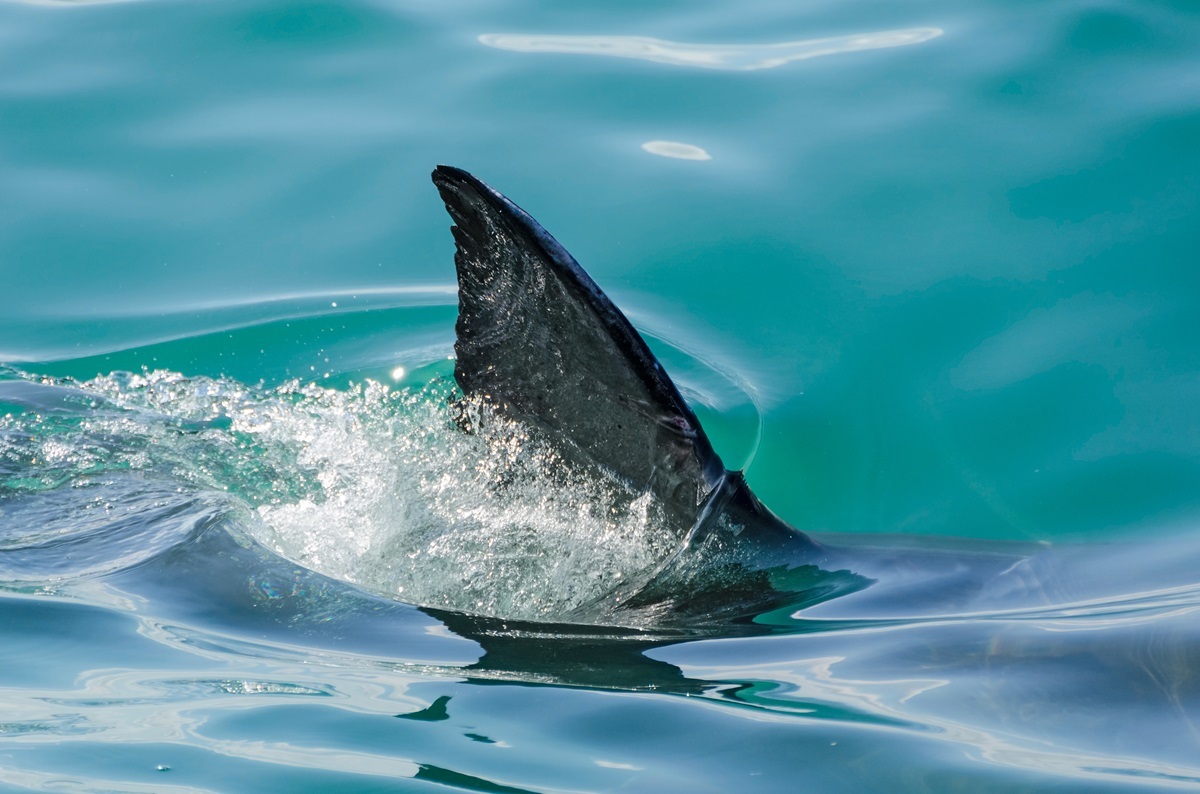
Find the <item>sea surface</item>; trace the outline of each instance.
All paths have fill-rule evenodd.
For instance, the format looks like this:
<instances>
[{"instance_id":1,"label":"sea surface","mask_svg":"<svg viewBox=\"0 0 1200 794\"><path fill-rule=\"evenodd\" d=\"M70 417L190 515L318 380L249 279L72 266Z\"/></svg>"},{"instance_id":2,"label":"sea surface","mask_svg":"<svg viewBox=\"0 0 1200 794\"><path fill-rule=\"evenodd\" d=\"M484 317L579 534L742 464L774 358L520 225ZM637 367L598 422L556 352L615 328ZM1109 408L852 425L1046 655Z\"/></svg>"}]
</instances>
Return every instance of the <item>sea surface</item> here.
<instances>
[{"instance_id":1,"label":"sea surface","mask_svg":"<svg viewBox=\"0 0 1200 794\"><path fill-rule=\"evenodd\" d=\"M96 792L991 792L1200 790L1200 5L1163 0L683 2L141 0L118 2L0 0L0 790ZM605 483L555 483L530 462L462 433L450 418L456 291L450 221L428 177L439 162L466 168L523 206L565 245L641 331L694 408L721 456L782 517L836 551L837 572L866 584L840 596L731 621L609 620L586 606L673 551L648 513L609 516Z\"/></svg>"}]
</instances>

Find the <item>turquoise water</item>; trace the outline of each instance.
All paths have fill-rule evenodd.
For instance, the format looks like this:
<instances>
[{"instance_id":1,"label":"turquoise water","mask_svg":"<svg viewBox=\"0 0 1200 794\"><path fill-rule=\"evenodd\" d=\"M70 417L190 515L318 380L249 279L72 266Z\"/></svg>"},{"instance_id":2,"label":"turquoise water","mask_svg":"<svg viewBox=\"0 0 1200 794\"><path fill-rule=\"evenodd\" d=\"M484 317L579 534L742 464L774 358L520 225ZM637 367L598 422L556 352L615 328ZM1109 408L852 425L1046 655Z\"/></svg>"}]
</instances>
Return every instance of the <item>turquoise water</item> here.
<instances>
[{"instance_id":1,"label":"turquoise water","mask_svg":"<svg viewBox=\"0 0 1200 794\"><path fill-rule=\"evenodd\" d=\"M1200 256L1200 13L1184 2L565 4L533 3L0 2L0 784L10 790L137 791L934 791L1151 790L1200 787L1200 532ZM763 614L752 626L578 627L561 622L605 576L636 568L656 549L653 526L588 524L571 511L597 494L524 491L499 511L475 479L488 457L452 432L444 415L456 305L449 222L428 177L437 162L466 167L529 210L573 253L646 336L697 411L722 456L781 517L845 550L842 563L876 584L804 611Z\"/></svg>"}]
</instances>

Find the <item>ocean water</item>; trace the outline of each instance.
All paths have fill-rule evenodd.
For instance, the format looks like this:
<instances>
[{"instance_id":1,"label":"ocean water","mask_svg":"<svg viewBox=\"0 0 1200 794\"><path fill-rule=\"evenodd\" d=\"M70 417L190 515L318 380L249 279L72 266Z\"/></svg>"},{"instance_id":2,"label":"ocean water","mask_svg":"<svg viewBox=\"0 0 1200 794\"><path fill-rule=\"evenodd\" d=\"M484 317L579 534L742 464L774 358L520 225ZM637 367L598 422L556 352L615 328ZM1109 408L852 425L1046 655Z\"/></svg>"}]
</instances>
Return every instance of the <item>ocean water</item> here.
<instances>
[{"instance_id":1,"label":"ocean water","mask_svg":"<svg viewBox=\"0 0 1200 794\"><path fill-rule=\"evenodd\" d=\"M1183 2L780 3L312 2L158 0L0 3L0 790L105 792L366 791L1141 791L1200 788L1200 46L1200 9ZM456 297L449 220L428 177L438 162L469 169L528 210L573 253L641 331L694 407L722 457L776 513L833 548L830 565L866 584L829 599L732 621L609 620L587 606L672 551L647 509L605 513L614 483L547 481L532 458L459 433L449 415Z\"/></svg>"}]
</instances>

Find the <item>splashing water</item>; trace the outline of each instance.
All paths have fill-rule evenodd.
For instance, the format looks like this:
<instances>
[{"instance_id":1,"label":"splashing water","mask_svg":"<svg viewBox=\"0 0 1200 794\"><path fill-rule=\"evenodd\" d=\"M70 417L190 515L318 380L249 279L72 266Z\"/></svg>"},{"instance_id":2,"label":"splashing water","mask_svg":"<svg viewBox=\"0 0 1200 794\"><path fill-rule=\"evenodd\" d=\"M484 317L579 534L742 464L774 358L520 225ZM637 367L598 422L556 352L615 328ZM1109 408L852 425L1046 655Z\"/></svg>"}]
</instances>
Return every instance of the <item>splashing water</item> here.
<instances>
[{"instance_id":1,"label":"splashing water","mask_svg":"<svg viewBox=\"0 0 1200 794\"><path fill-rule=\"evenodd\" d=\"M449 403L458 394L448 378L436 378L423 386L398 390L371 380L342 391L294 381L275 387L251 386L226 378L190 378L175 372L155 371L141 374L116 373L84 382L51 378L20 381L39 391L38 401L0 418L0 493L80 493L104 478L131 477L145 493L173 491L195 502L198 495L222 494L242 531L266 547L310 569L412 603L509 618L551 620L573 615L623 584L650 575L680 542L659 526L655 502L611 477L575 471L517 427L489 417L482 432L465 433L454 423ZM138 496L126 488L121 499Z\"/></svg>"}]
</instances>

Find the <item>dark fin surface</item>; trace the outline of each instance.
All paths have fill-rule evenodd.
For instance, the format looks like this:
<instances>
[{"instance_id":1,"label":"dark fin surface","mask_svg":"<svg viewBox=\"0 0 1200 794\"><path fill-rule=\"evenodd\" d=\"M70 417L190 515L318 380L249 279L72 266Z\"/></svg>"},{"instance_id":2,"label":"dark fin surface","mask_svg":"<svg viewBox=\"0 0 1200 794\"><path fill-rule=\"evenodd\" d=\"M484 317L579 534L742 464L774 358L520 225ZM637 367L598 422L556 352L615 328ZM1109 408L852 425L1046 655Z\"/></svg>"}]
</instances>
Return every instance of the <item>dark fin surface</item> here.
<instances>
[{"instance_id":1,"label":"dark fin surface","mask_svg":"<svg viewBox=\"0 0 1200 794\"><path fill-rule=\"evenodd\" d=\"M650 490L662 505L673 528L681 537L692 529L709 494L722 483L727 472L689 407L635 329L568 252L528 214L466 171L439 165L432 176L453 220L459 290L455 377L465 396L486 403L495 411L543 433L567 455L608 468L638 491Z\"/></svg>"}]
</instances>

